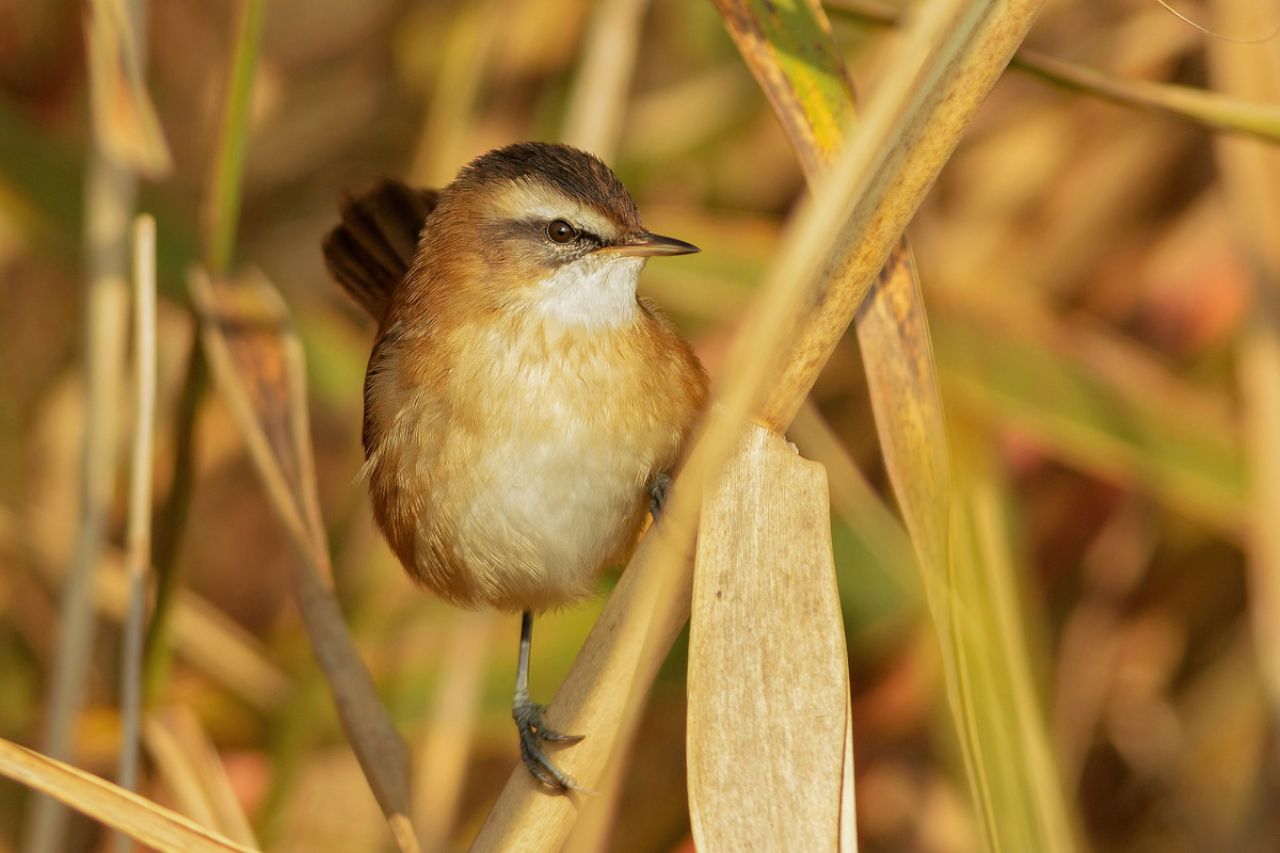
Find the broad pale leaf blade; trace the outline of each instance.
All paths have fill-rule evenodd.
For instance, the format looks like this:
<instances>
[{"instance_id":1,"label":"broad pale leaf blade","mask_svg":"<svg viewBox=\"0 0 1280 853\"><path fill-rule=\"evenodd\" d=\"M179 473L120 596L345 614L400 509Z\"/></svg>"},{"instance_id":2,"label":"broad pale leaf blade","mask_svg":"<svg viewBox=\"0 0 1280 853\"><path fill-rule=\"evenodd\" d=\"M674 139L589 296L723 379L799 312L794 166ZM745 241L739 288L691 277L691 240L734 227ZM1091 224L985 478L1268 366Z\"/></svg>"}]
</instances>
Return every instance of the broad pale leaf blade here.
<instances>
[{"instance_id":1,"label":"broad pale leaf blade","mask_svg":"<svg viewBox=\"0 0 1280 853\"><path fill-rule=\"evenodd\" d=\"M846 824L854 812L848 718L849 686L843 627L831 549L829 506L825 473L820 465L802 460L783 438L755 425L748 426L717 483L704 493L694 579L688 675L688 751L690 812L695 840L701 849L830 849L849 834Z\"/></svg>"}]
</instances>

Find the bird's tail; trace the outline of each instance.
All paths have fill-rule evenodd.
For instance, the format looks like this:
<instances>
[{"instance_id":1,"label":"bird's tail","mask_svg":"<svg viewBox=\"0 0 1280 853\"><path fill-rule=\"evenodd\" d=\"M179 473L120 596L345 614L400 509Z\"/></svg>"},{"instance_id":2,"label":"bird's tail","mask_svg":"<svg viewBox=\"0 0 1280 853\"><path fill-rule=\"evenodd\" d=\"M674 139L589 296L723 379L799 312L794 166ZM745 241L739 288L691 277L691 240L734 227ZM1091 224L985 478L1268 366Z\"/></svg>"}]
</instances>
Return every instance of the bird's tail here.
<instances>
[{"instance_id":1,"label":"bird's tail","mask_svg":"<svg viewBox=\"0 0 1280 853\"><path fill-rule=\"evenodd\" d=\"M348 195L342 203L340 224L330 231L323 242L323 252L329 271L344 290L376 320L381 321L386 313L395 289L409 270L423 225L436 203L438 195L435 190L415 189L395 180L384 179L362 193Z\"/></svg>"}]
</instances>

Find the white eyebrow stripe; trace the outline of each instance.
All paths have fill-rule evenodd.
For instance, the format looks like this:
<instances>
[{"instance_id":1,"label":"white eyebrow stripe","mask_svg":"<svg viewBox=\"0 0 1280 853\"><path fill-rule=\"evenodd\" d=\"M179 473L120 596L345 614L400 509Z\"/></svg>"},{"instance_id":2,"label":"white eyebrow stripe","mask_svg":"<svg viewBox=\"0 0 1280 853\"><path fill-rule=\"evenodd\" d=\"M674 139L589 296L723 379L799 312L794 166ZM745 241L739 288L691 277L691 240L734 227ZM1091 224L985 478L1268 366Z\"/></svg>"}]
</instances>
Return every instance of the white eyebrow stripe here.
<instances>
[{"instance_id":1,"label":"white eyebrow stripe","mask_svg":"<svg viewBox=\"0 0 1280 853\"><path fill-rule=\"evenodd\" d=\"M575 226L606 240L620 237L618 226L591 207L580 203L551 188L540 182L521 180L512 183L498 195L494 202L503 218L547 220L565 219Z\"/></svg>"}]
</instances>

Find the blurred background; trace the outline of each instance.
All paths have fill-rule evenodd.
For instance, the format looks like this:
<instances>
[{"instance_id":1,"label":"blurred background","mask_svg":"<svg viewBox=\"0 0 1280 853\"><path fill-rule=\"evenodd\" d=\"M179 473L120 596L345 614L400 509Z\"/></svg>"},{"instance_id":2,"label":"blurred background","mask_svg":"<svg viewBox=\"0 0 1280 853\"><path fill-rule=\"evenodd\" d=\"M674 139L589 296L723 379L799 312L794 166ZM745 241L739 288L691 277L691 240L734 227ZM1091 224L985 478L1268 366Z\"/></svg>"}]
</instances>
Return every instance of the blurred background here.
<instances>
[{"instance_id":1,"label":"blurred background","mask_svg":"<svg viewBox=\"0 0 1280 853\"><path fill-rule=\"evenodd\" d=\"M1262 677L1280 650L1254 641L1280 613L1258 590L1280 582L1280 565L1265 560L1268 508L1254 479L1280 450L1280 435L1254 429L1280 376L1269 370L1255 287L1269 269L1248 231L1279 197L1235 167L1249 157L1189 123L1069 93L1011 69L984 107L911 228L953 440L980 457L999 509L1037 696L1081 838L1098 851L1274 850L1280 834L1279 692ZM412 587L373 528L359 472L361 389L373 328L326 276L318 246L343 191L383 174L439 186L473 155L518 139L592 138L635 195L649 227L699 244L701 255L649 267L641 285L688 333L712 372L805 184L794 155L710 2L271 0L253 88L236 263L258 268L283 292L305 348L319 489L344 613L381 695L415 756L417 814L442 850L466 845L518 759L510 712L518 618L458 612ZM140 183L138 204L160 227L159 400L155 486L157 507L167 507L183 436L193 436L194 475L188 512L158 516L156 539L170 538L182 591L174 600L166 664L149 679L149 703L165 726L146 745L192 755L211 742L259 841L270 850L345 851L387 848L386 827L341 731L288 590L292 549L269 506L231 415L213 392L198 396L193 432L182 426L194 329L184 277L197 249L240 5L230 0L170 0L150 5L147 82L174 165L168 177ZM68 0L0 0L0 737L40 747L58 637L60 589L77 535L83 431L97 429L85 405L85 178L91 143L82 5ZM833 533L852 671L858 827L862 850L970 851L981 845L943 696L938 657L909 546L892 514L866 507L853 463L891 507L856 340L846 338L812 394L820 417L792 435L802 452L827 464L833 490ZM1280 46L1215 43L1150 0L1053 0L1028 45L1119 78L1215 86L1214 50L1275 62ZM684 781L684 653L678 644L651 695L615 830L614 850L691 849ZM125 478L123 461L113 482L104 562L95 585L96 641L71 749L75 764L110 778L116 765ZM601 80L590 49L601 8L623 9L636 52L622 51L616 123L594 131L576 128ZM597 600L539 621L532 668L534 697L551 698L600 608ZM873 91L891 30L827 7L859 90ZM28 792L0 781L0 849L17 849ZM148 768L141 791L180 809L170 775ZM95 849L105 836L93 822L75 820L68 849ZM127 460L128 406L120 406L120 460Z\"/></svg>"}]
</instances>

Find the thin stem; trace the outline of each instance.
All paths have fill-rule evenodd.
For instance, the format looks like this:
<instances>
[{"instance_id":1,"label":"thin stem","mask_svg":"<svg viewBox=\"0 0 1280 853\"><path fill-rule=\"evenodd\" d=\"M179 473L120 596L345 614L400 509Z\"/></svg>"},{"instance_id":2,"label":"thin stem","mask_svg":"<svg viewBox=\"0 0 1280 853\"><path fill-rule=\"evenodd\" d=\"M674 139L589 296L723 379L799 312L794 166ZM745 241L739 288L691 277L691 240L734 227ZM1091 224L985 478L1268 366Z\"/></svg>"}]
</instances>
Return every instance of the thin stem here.
<instances>
[{"instance_id":1,"label":"thin stem","mask_svg":"<svg viewBox=\"0 0 1280 853\"><path fill-rule=\"evenodd\" d=\"M169 638L173 604L181 584L181 548L195 485L196 426L200 403L209 385L209 372L204 349L196 339L193 344L173 429L174 441L174 472L169 492L155 514L153 528L156 532L152 560L156 577L155 600L145 642L145 681L147 698L152 699L161 693L167 679L170 659Z\"/></svg>"},{"instance_id":2,"label":"thin stem","mask_svg":"<svg viewBox=\"0 0 1280 853\"><path fill-rule=\"evenodd\" d=\"M136 178L129 166L108 155L103 139L95 133L85 184L84 246L86 270L86 318L83 360L86 394L77 538L63 588L58 627L58 642L49 695L44 753L55 761L69 758L74 725L83 702L95 627L91 605L91 578L107 542L109 514L115 487L117 405L123 373L128 245L127 226L135 205ZM24 849L35 853L63 849L67 814L62 805L49 797L35 797L28 810ZM132 48L140 52L145 41L146 1L132 0L126 4L125 21L133 33Z\"/></svg>"},{"instance_id":3,"label":"thin stem","mask_svg":"<svg viewBox=\"0 0 1280 853\"><path fill-rule=\"evenodd\" d=\"M156 387L156 350L155 221L151 216L137 217L134 230L134 305L135 415L129 495L126 566L129 580L129 599L123 639L120 705L122 724L118 777L119 785L128 790L136 790L138 770L138 749L142 711L142 665L146 599L147 568L150 561L150 511ZM116 839L116 850L122 853L132 848L132 839L120 833Z\"/></svg>"}]
</instances>

